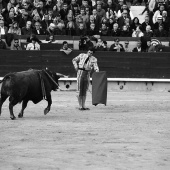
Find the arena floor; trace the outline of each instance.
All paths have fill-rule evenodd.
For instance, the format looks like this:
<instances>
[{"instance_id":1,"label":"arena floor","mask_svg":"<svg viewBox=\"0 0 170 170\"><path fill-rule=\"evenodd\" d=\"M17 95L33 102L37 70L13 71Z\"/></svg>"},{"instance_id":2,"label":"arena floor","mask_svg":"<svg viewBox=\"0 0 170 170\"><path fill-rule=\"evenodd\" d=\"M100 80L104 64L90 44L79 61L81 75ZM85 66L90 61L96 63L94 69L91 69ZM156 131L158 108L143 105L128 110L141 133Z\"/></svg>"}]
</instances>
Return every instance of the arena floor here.
<instances>
[{"instance_id":1,"label":"arena floor","mask_svg":"<svg viewBox=\"0 0 170 170\"><path fill-rule=\"evenodd\" d=\"M94 106L91 105L91 96L88 92L87 104L90 108L90 111L79 111L76 97L74 91L61 91L52 93L53 103L51 110L45 117L42 110L46 107L46 102L43 101L36 105L29 103L25 111L25 115L23 119L9 120L8 101L5 102L2 109L2 114L0 118L0 170L170 170L170 93L164 92L109 92L107 106L102 105ZM14 110L16 117L20 109L21 105L17 105Z\"/></svg>"}]
</instances>

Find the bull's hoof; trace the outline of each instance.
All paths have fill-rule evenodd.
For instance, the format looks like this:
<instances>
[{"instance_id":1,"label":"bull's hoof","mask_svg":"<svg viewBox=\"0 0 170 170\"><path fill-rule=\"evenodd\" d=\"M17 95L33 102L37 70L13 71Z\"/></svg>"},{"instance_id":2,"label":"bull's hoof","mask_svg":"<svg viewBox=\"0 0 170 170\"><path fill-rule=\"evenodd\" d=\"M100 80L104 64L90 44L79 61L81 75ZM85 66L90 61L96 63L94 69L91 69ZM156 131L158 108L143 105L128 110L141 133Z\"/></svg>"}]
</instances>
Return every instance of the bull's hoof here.
<instances>
[{"instance_id":1,"label":"bull's hoof","mask_svg":"<svg viewBox=\"0 0 170 170\"><path fill-rule=\"evenodd\" d=\"M50 110L47 108L44 110L44 115L46 115Z\"/></svg>"},{"instance_id":2,"label":"bull's hoof","mask_svg":"<svg viewBox=\"0 0 170 170\"><path fill-rule=\"evenodd\" d=\"M11 120L15 120L17 118L14 116L9 118L11 118Z\"/></svg>"},{"instance_id":3,"label":"bull's hoof","mask_svg":"<svg viewBox=\"0 0 170 170\"><path fill-rule=\"evenodd\" d=\"M20 114L19 113L18 118L23 118L23 116L24 115Z\"/></svg>"}]
</instances>

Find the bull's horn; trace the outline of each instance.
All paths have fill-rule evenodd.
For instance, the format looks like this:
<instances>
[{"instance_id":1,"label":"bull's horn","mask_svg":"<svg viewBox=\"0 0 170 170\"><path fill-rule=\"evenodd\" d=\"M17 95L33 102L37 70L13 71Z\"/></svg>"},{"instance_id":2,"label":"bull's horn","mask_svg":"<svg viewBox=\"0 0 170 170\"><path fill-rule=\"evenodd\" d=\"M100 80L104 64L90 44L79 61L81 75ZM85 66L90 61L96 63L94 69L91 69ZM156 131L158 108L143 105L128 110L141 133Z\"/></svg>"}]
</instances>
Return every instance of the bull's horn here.
<instances>
[{"instance_id":1,"label":"bull's horn","mask_svg":"<svg viewBox=\"0 0 170 170\"><path fill-rule=\"evenodd\" d=\"M67 78L69 77L65 75L60 73L56 73L57 76L58 74L58 76Z\"/></svg>"}]
</instances>

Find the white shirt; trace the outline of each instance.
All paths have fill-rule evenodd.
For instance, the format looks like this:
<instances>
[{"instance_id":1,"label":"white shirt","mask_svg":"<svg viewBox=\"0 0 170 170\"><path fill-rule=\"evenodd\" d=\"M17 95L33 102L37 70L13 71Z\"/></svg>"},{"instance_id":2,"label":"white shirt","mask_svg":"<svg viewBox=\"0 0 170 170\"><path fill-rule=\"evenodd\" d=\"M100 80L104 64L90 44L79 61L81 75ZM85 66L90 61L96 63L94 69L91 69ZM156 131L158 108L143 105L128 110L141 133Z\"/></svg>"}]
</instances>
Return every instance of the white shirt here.
<instances>
[{"instance_id":1,"label":"white shirt","mask_svg":"<svg viewBox=\"0 0 170 170\"><path fill-rule=\"evenodd\" d=\"M4 27L0 27L0 33L1 35L5 35L5 31Z\"/></svg>"},{"instance_id":2,"label":"white shirt","mask_svg":"<svg viewBox=\"0 0 170 170\"><path fill-rule=\"evenodd\" d=\"M35 47L33 43L29 43L27 46L26 50L40 50L40 46L36 41L35 45Z\"/></svg>"}]
</instances>

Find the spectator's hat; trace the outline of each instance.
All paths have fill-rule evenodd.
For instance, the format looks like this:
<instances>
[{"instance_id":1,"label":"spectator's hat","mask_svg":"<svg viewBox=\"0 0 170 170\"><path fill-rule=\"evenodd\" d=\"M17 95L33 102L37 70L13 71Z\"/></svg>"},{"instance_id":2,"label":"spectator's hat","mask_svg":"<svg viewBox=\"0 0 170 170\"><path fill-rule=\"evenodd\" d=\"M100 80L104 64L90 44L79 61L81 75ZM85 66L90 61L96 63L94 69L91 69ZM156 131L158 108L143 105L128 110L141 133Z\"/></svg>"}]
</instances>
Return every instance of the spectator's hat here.
<instances>
[{"instance_id":1,"label":"spectator's hat","mask_svg":"<svg viewBox=\"0 0 170 170\"><path fill-rule=\"evenodd\" d=\"M158 20L162 20L162 16L160 14L157 18Z\"/></svg>"}]
</instances>

